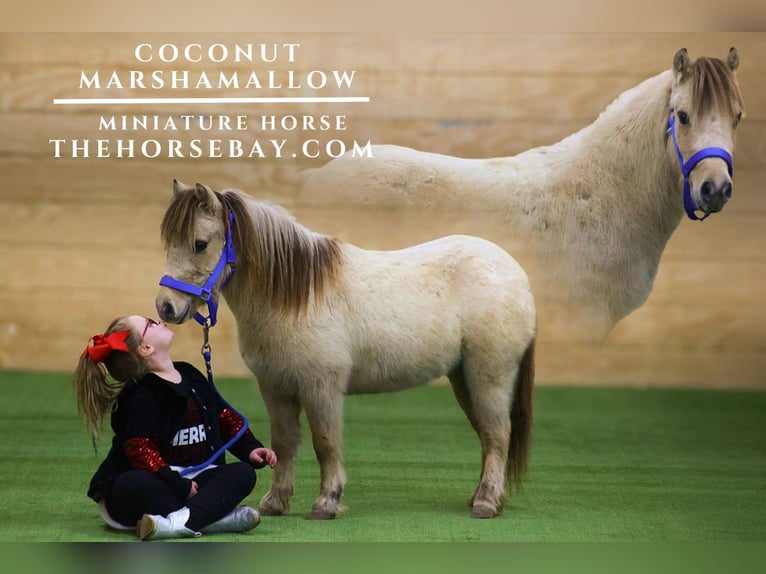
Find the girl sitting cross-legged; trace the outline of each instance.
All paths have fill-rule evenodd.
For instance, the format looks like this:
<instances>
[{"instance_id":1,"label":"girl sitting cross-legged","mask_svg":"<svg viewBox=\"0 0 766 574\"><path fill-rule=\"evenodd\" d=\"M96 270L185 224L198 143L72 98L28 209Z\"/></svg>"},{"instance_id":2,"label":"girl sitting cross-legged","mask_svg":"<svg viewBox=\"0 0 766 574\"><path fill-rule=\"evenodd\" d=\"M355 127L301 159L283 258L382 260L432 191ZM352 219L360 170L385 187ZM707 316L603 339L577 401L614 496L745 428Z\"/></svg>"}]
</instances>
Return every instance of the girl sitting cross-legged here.
<instances>
[{"instance_id":1,"label":"girl sitting cross-legged","mask_svg":"<svg viewBox=\"0 0 766 574\"><path fill-rule=\"evenodd\" d=\"M201 372L188 363L171 361L170 349L174 333L163 323L137 315L115 319L103 334L93 336L79 360L74 379L78 409L95 439L106 414L111 412L111 425L114 434L110 451L92 478L87 495L98 503L106 523L118 529L137 529L138 536L145 540L199 536L203 533L247 532L259 524L259 511L248 506L238 506L252 491L256 482L255 469L276 465L277 457L247 430L228 449L243 462L226 463L224 453L200 468L190 468L202 465L245 425L244 421L217 392Z\"/></svg>"}]
</instances>

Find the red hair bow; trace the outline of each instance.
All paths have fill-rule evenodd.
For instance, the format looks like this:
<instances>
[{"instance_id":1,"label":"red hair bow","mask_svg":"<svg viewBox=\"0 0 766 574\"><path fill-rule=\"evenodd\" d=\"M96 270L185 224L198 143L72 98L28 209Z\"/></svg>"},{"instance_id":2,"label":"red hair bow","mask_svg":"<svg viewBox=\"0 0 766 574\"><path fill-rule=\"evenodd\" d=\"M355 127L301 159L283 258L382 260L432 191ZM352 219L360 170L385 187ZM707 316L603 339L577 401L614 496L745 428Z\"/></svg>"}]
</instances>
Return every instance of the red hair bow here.
<instances>
[{"instance_id":1,"label":"red hair bow","mask_svg":"<svg viewBox=\"0 0 766 574\"><path fill-rule=\"evenodd\" d=\"M101 334L95 335L90 339L89 344L84 350L83 355L88 357L95 363L103 362L113 350L118 350L130 352L126 342L127 337L131 334L131 329L113 332L107 336Z\"/></svg>"}]
</instances>

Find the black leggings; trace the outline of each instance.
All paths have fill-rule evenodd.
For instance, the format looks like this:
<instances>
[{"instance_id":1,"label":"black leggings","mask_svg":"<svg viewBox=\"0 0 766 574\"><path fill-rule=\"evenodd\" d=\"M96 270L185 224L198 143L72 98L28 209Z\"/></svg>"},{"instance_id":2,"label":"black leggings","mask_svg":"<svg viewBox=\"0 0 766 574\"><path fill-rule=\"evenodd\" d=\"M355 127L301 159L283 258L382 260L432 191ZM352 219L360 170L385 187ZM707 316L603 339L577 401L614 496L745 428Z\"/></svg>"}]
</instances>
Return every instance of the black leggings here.
<instances>
[{"instance_id":1,"label":"black leggings","mask_svg":"<svg viewBox=\"0 0 766 574\"><path fill-rule=\"evenodd\" d=\"M112 518L125 525L137 524L143 514L166 515L185 506L190 509L190 517L186 524L188 528L196 531L228 514L245 498L251 493L256 483L256 475L252 466L244 462L237 462L216 467L199 474L193 479L198 484L198 493L188 501L173 494L164 481L151 472L143 470L132 470L123 474L116 479L106 497L106 506Z\"/></svg>"}]
</instances>

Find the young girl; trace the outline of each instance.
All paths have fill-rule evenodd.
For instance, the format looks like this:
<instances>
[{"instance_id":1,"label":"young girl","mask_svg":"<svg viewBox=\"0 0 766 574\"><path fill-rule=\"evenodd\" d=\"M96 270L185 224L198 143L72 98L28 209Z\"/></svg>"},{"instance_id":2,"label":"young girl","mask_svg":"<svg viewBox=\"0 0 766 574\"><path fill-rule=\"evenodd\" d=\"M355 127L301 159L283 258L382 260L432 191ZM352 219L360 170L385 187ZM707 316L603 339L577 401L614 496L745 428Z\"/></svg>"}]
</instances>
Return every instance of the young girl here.
<instances>
[{"instance_id":1,"label":"young girl","mask_svg":"<svg viewBox=\"0 0 766 574\"><path fill-rule=\"evenodd\" d=\"M140 539L192 537L215 532L245 532L258 525L260 517L256 509L237 505L250 494L256 483L255 469L277 464L276 453L262 445L248 429L229 449L241 462L226 464L223 453L207 466L187 474L184 469L202 464L243 427L244 422L221 397L198 370L188 363L171 361L170 350L173 334L165 324L139 315L115 319L103 334L93 336L79 360L74 379L78 410L84 417L88 428L97 438L104 415L111 412L111 424L114 434L111 449L91 480L88 496L97 502L107 523L118 529L137 529Z\"/></svg>"}]
</instances>

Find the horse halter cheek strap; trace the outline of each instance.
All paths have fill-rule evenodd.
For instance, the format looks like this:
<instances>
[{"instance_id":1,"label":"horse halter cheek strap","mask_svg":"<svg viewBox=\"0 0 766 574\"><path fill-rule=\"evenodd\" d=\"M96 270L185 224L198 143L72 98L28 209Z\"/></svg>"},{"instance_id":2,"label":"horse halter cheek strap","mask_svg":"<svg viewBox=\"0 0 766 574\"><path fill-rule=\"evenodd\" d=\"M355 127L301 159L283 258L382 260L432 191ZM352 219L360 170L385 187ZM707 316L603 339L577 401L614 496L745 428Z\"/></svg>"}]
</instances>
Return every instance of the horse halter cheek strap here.
<instances>
[{"instance_id":1,"label":"horse halter cheek strap","mask_svg":"<svg viewBox=\"0 0 766 574\"><path fill-rule=\"evenodd\" d=\"M711 147L705 148L695 153L685 163L677 142L674 109L671 107L668 120L668 131L670 132L683 176L684 180L683 194L684 208L688 217L693 220L703 220L711 214L706 212L701 218L697 216L695 211L699 208L691 195L689 176L698 163L704 159L715 157L722 159L726 162L728 169L729 176L733 176L733 167L732 158L728 151L719 147Z\"/></svg>"},{"instance_id":2,"label":"horse halter cheek strap","mask_svg":"<svg viewBox=\"0 0 766 574\"><path fill-rule=\"evenodd\" d=\"M225 241L219 260L202 287L179 280L165 274L160 280L159 284L200 298L208 305L209 316L205 317L198 312L193 317L202 326L208 325L215 326L217 319L218 303L213 296L213 289L228 265L229 271L221 286L225 286L231 278L234 272L234 265L236 261L236 254L232 231L234 224L234 214L229 210Z\"/></svg>"}]
</instances>

